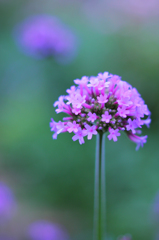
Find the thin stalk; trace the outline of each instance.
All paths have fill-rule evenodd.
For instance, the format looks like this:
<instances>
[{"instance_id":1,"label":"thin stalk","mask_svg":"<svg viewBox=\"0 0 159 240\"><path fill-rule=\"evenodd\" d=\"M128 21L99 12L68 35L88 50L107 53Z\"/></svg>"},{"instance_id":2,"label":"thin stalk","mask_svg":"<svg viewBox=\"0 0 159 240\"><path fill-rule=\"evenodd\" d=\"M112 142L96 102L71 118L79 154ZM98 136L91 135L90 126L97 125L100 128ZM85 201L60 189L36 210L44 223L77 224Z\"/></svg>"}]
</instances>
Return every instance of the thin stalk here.
<instances>
[{"instance_id":1,"label":"thin stalk","mask_svg":"<svg viewBox=\"0 0 159 240\"><path fill-rule=\"evenodd\" d=\"M94 227L93 240L103 240L105 239L106 225L106 216L105 212L106 204L106 200L105 193L106 195L105 186L105 134L101 133L100 132L97 136L96 145L96 152L95 171L95 182L94 201Z\"/></svg>"}]
</instances>

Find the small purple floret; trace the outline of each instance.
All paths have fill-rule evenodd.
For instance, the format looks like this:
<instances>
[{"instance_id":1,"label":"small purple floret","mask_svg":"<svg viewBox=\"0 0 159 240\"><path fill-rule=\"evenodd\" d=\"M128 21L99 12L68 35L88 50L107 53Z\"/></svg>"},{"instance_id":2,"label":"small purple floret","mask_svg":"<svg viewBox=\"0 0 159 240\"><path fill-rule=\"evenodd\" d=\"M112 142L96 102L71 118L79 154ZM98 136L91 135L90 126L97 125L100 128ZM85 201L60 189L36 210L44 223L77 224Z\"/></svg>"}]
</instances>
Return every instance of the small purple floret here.
<instances>
[{"instance_id":1,"label":"small purple floret","mask_svg":"<svg viewBox=\"0 0 159 240\"><path fill-rule=\"evenodd\" d=\"M69 133L74 132L74 133L78 132L79 124L75 123L77 122L75 121L71 122L68 122L67 125L68 126L67 130Z\"/></svg>"},{"instance_id":2,"label":"small purple floret","mask_svg":"<svg viewBox=\"0 0 159 240\"><path fill-rule=\"evenodd\" d=\"M89 140L92 139L92 135L96 135L97 133L96 129L97 127L95 125L91 126L87 124L85 124L85 128L86 128L85 132L87 136L88 141Z\"/></svg>"},{"instance_id":3,"label":"small purple floret","mask_svg":"<svg viewBox=\"0 0 159 240\"><path fill-rule=\"evenodd\" d=\"M88 116L87 120L93 123L97 118L97 117L96 113L92 113L90 112L87 114Z\"/></svg>"},{"instance_id":4,"label":"small purple floret","mask_svg":"<svg viewBox=\"0 0 159 240\"><path fill-rule=\"evenodd\" d=\"M113 117L107 112L109 111L105 111L105 112L106 113L102 114L102 118L101 121L108 123L111 121L109 120Z\"/></svg>"},{"instance_id":5,"label":"small purple floret","mask_svg":"<svg viewBox=\"0 0 159 240\"><path fill-rule=\"evenodd\" d=\"M113 139L114 142L117 141L117 136L120 136L119 129L115 129L115 130L111 128L109 128L109 131L110 135L109 133L108 138L109 140Z\"/></svg>"},{"instance_id":6,"label":"small purple floret","mask_svg":"<svg viewBox=\"0 0 159 240\"><path fill-rule=\"evenodd\" d=\"M79 127L77 132L76 133L72 138L73 141L79 140L79 143L82 144L84 143L84 138L82 137L86 136L86 134L85 130L81 129L81 127Z\"/></svg>"}]
</instances>

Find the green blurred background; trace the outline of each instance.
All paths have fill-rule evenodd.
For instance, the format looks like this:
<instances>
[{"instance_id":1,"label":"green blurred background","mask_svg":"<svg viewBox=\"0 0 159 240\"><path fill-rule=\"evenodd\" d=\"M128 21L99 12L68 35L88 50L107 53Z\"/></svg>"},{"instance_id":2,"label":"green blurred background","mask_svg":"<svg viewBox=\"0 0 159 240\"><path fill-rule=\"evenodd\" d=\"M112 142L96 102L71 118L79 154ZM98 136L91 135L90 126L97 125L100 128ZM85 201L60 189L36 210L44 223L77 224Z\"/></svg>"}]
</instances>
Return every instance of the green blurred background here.
<instances>
[{"instance_id":1,"label":"green blurred background","mask_svg":"<svg viewBox=\"0 0 159 240\"><path fill-rule=\"evenodd\" d=\"M52 140L52 134L49 127L50 118L54 117L55 121L61 120L62 115L57 115L52 105L73 83L74 79L97 74L106 71L118 75L138 89L152 113L152 123L150 129L143 128L143 135L148 134L148 141L143 148L136 152L134 143L130 142L124 133L116 143L106 140L106 176L107 198L107 233L114 238L129 232L137 240L148 240L153 239L157 230L151 214L153 200L159 188L159 157L158 124L159 112L157 107L159 83L159 31L158 27L159 21L159 1L116 0L110 1L52 0L0 0L0 113L0 180L6 183L13 191L17 200L17 212L4 228L15 238L22 239L27 230L27 225L38 219L46 219L62 225L69 233L71 240L92 240L93 210L94 168L95 152L95 137L90 141L86 141L84 145L72 141L72 134L59 134L57 140ZM13 31L16 25L27 17L36 14L50 14L58 17L75 32L78 40L78 48L76 58L68 64L61 65L52 59L37 60L20 52L15 41Z\"/></svg>"}]
</instances>

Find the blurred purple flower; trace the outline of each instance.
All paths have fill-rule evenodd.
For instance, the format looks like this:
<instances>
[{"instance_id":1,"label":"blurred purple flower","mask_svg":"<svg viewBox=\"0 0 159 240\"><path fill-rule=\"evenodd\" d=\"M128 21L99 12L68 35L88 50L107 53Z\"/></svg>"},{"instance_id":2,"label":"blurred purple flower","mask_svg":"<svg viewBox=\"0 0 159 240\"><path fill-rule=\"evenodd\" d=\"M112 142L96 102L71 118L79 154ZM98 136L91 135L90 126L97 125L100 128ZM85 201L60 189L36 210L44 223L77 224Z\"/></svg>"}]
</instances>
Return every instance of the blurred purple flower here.
<instances>
[{"instance_id":1,"label":"blurred purple flower","mask_svg":"<svg viewBox=\"0 0 159 240\"><path fill-rule=\"evenodd\" d=\"M0 182L0 222L2 222L11 216L13 211L14 211L15 207L16 206L14 197L9 187L4 184L5 183Z\"/></svg>"},{"instance_id":2,"label":"blurred purple flower","mask_svg":"<svg viewBox=\"0 0 159 240\"><path fill-rule=\"evenodd\" d=\"M34 16L27 19L16 27L16 37L18 44L22 49L24 51L28 54L38 58L54 57L60 60L67 58L68 59L73 57L76 51L76 38L72 31L67 27L57 18L52 16L44 15L40 15L38 16Z\"/></svg>"},{"instance_id":3,"label":"blurred purple flower","mask_svg":"<svg viewBox=\"0 0 159 240\"><path fill-rule=\"evenodd\" d=\"M121 236L116 239L118 240L132 240L132 239L131 235L123 235L125 236Z\"/></svg>"},{"instance_id":4,"label":"blurred purple flower","mask_svg":"<svg viewBox=\"0 0 159 240\"><path fill-rule=\"evenodd\" d=\"M67 240L69 239L68 235L59 225L52 223L48 221L41 220L36 222L35 222L30 225L28 234L30 239L33 240Z\"/></svg>"}]
</instances>

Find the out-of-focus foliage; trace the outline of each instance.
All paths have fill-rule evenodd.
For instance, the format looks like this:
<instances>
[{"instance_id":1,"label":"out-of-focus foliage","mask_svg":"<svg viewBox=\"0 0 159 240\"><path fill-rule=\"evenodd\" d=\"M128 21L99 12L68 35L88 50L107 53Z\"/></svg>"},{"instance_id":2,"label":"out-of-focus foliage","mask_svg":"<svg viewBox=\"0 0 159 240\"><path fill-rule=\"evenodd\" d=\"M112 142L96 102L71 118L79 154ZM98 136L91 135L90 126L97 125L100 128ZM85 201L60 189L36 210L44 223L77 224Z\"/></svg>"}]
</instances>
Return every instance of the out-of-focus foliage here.
<instances>
[{"instance_id":1,"label":"out-of-focus foliage","mask_svg":"<svg viewBox=\"0 0 159 240\"><path fill-rule=\"evenodd\" d=\"M57 121L62 117L56 114L52 105L57 99L59 95L65 94L66 89L72 85L74 79L79 78L85 75L91 76L106 71L119 75L133 86L137 88L152 113L152 123L150 129L145 128L143 134L148 134L148 143L136 153L134 144L126 139L128 138L123 134L118 142L106 141L106 171L107 203L107 231L109 235L116 238L129 232L135 240L153 240L158 230L152 219L152 202L159 188L159 174L158 125L159 113L157 105L159 98L158 90L159 86L158 66L159 62L159 34L158 30L159 16L155 13L159 11L159 5L153 1L151 7L145 8L146 14L142 12L144 1L134 0L135 6L130 0L125 4L120 5L114 0L111 4L94 1L44 0L22 0L0 0L0 109L1 113L0 118L1 131L0 136L0 180L8 183L13 190L18 200L18 213L5 225L6 232L15 238L21 238L25 235L29 224L38 219L45 219L64 226L73 240L87 240L92 239L94 170L95 146L95 137L81 146L77 142L73 142L69 133L59 135L57 140L52 140L49 124L51 116ZM79 43L78 56L68 64L61 65L53 59L36 60L19 51L14 38L14 27L28 17L36 14L49 14L59 18L74 31L78 38Z\"/></svg>"}]
</instances>

